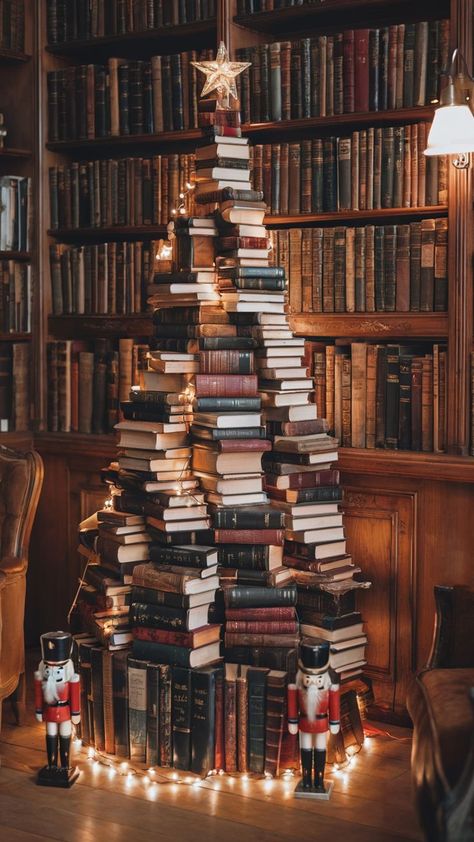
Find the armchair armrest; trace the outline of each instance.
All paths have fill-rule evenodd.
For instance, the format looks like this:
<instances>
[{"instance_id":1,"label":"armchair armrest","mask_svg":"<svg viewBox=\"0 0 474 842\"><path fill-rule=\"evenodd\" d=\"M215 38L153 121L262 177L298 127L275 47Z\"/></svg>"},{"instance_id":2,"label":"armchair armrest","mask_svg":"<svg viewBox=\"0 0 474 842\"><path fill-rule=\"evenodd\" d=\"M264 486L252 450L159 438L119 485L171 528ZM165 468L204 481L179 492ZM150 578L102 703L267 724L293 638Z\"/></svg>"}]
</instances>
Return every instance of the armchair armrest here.
<instances>
[{"instance_id":1,"label":"armchair armrest","mask_svg":"<svg viewBox=\"0 0 474 842\"><path fill-rule=\"evenodd\" d=\"M6 575L4 574L0 571L0 592L6 583Z\"/></svg>"},{"instance_id":2,"label":"armchair armrest","mask_svg":"<svg viewBox=\"0 0 474 842\"><path fill-rule=\"evenodd\" d=\"M0 572L6 575L22 573L26 571L27 567L27 560L16 556L6 556L0 560Z\"/></svg>"},{"instance_id":3,"label":"armchair armrest","mask_svg":"<svg viewBox=\"0 0 474 842\"><path fill-rule=\"evenodd\" d=\"M434 591L436 607L435 625L431 651L427 662L426 669L474 667L474 593L463 586L435 586Z\"/></svg>"}]
</instances>

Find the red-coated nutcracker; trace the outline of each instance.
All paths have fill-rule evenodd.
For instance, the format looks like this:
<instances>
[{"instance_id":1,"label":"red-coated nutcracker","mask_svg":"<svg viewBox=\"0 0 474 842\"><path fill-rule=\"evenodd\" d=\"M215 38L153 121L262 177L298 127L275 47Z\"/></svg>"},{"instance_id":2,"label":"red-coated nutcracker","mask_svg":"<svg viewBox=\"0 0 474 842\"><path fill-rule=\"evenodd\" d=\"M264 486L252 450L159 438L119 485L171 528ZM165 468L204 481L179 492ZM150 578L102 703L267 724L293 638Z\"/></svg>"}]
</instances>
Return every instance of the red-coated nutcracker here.
<instances>
[{"instance_id":1,"label":"red-coated nutcracker","mask_svg":"<svg viewBox=\"0 0 474 842\"><path fill-rule=\"evenodd\" d=\"M72 732L72 725L80 723L80 680L71 659L72 637L69 632L57 631L41 635L42 658L34 677L36 719L46 723L46 743L48 764L39 771L37 781L39 785L62 787L70 787L79 775L78 769L70 767L70 752ZM58 737L60 763L58 766Z\"/></svg>"},{"instance_id":2,"label":"red-coated nutcracker","mask_svg":"<svg viewBox=\"0 0 474 842\"><path fill-rule=\"evenodd\" d=\"M338 734L340 727L340 689L336 674L332 673L329 666L330 649L328 641L312 639L303 641L300 645L296 683L288 685L288 728L291 734L299 734L302 772L303 776L295 791L296 797L329 798L332 784L324 785L324 774L328 733Z\"/></svg>"}]
</instances>

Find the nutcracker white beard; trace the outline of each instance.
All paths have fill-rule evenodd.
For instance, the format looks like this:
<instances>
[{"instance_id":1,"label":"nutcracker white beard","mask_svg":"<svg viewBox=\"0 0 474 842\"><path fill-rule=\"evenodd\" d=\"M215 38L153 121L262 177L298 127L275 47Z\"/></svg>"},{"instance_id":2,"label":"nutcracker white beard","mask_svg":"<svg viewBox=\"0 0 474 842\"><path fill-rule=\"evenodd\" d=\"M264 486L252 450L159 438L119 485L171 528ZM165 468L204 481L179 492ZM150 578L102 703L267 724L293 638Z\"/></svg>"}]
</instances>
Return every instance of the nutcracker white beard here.
<instances>
[{"instance_id":1,"label":"nutcracker white beard","mask_svg":"<svg viewBox=\"0 0 474 842\"><path fill-rule=\"evenodd\" d=\"M320 704L323 700L327 691L331 685L331 679L328 672L325 674L322 687L318 687L315 683L311 683L309 686L305 686L303 679L304 673L300 670L297 675L296 680L297 688L306 694L306 710L308 721L314 721Z\"/></svg>"},{"instance_id":2,"label":"nutcracker white beard","mask_svg":"<svg viewBox=\"0 0 474 842\"><path fill-rule=\"evenodd\" d=\"M52 704L59 700L59 691L63 688L64 684L70 680L74 673L74 669L72 661L68 661L64 668L64 682L57 682L53 672L50 672L47 678L42 681L42 688L44 699L47 704ZM45 666L44 661L40 663L40 671L44 676Z\"/></svg>"}]
</instances>

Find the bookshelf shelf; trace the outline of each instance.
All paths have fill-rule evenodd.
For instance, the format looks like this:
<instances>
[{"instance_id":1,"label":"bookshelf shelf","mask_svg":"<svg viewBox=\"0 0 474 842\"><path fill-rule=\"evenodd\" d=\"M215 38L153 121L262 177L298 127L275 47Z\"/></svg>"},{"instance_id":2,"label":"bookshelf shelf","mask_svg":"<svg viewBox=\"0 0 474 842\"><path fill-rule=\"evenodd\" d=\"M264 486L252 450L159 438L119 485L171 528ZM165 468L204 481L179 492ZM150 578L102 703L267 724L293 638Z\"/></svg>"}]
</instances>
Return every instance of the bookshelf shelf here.
<instances>
[{"instance_id":1,"label":"bookshelf shelf","mask_svg":"<svg viewBox=\"0 0 474 842\"><path fill-rule=\"evenodd\" d=\"M116 454L116 437L114 433L101 435L72 432L64 433L50 433L36 433L34 441L35 447L41 453L61 455L67 451L76 456L83 456L87 458L93 458L98 457L104 460L113 458ZM104 485L104 498L107 497L107 490Z\"/></svg>"},{"instance_id":2,"label":"bookshelf shelf","mask_svg":"<svg viewBox=\"0 0 474 842\"><path fill-rule=\"evenodd\" d=\"M195 143L205 137L202 129L194 128L185 130L165 132L157 134L150 134L115 136L110 136L98 138L50 142L46 144L48 150L55 152L89 152L95 155L103 151L109 156L112 151L133 147L158 149L164 146L180 144Z\"/></svg>"},{"instance_id":3,"label":"bookshelf shelf","mask_svg":"<svg viewBox=\"0 0 474 842\"><path fill-rule=\"evenodd\" d=\"M172 52L174 48L178 43L180 52L186 44L195 49L204 42L211 43L217 29L217 22L215 18L190 23L163 27L136 32L71 41L48 45L45 50L53 55L77 57L85 56L88 60L108 54L115 55L119 49L123 57L137 55L141 58L147 55L159 54L168 51Z\"/></svg>"},{"instance_id":4,"label":"bookshelf shelf","mask_svg":"<svg viewBox=\"0 0 474 842\"><path fill-rule=\"evenodd\" d=\"M378 341L389 339L400 339L406 337L423 339L446 338L448 334L448 313L412 312L402 313L384 312L360 312L358 313L330 313L296 314L291 317L291 326L295 333L299 335L323 338L371 338Z\"/></svg>"},{"instance_id":5,"label":"bookshelf shelf","mask_svg":"<svg viewBox=\"0 0 474 842\"><path fill-rule=\"evenodd\" d=\"M150 315L144 314L130 314L126 315L77 315L49 316L48 325L49 334L56 339L73 339L103 337L145 337L155 335Z\"/></svg>"},{"instance_id":6,"label":"bookshelf shelf","mask_svg":"<svg viewBox=\"0 0 474 842\"><path fill-rule=\"evenodd\" d=\"M14 431L8 432L0 432L0 445L6 446L14 449L26 451L32 448L33 442L32 433L29 431L20 432Z\"/></svg>"},{"instance_id":7,"label":"bookshelf shelf","mask_svg":"<svg viewBox=\"0 0 474 842\"><path fill-rule=\"evenodd\" d=\"M3 159L26 159L30 158L33 154L31 150L24 149L8 148L0 148L0 161Z\"/></svg>"},{"instance_id":8,"label":"bookshelf shelf","mask_svg":"<svg viewBox=\"0 0 474 842\"><path fill-rule=\"evenodd\" d=\"M439 13L439 5L443 7L445 14L449 14L449 1L445 0L440 4L433 4L425 0L421 0L415 5L409 0L330 0L319 5L312 3L265 12L234 16L234 24L259 32L274 34L296 32L309 24L312 28L339 23L344 13L344 24L346 28L354 21L360 24L365 18L373 22L374 18L381 19L392 19L399 14L406 20L414 11L413 6L416 5L416 14L428 16Z\"/></svg>"},{"instance_id":9,"label":"bookshelf shelf","mask_svg":"<svg viewBox=\"0 0 474 842\"><path fill-rule=\"evenodd\" d=\"M409 108L403 108L391 110L347 113L320 117L309 117L298 119L242 124L243 133L255 137L259 137L295 134L302 138L307 134L312 134L316 130L321 131L342 129L354 126L358 127L414 123L420 121L429 121L433 118L434 107L429 105Z\"/></svg>"},{"instance_id":10,"label":"bookshelf shelf","mask_svg":"<svg viewBox=\"0 0 474 842\"><path fill-rule=\"evenodd\" d=\"M5 48L0 48L0 64L4 65L7 64L15 64L17 63L21 64L25 63L29 61L31 57L30 55L22 52L19 52Z\"/></svg>"},{"instance_id":11,"label":"bookshelf shelf","mask_svg":"<svg viewBox=\"0 0 474 842\"><path fill-rule=\"evenodd\" d=\"M64 242L93 241L105 242L107 240L139 240L145 238L161 237L167 234L167 229L165 225L148 225L144 226L116 226L92 228L64 229L49 229L48 235Z\"/></svg>"},{"instance_id":12,"label":"bookshelf shelf","mask_svg":"<svg viewBox=\"0 0 474 842\"><path fill-rule=\"evenodd\" d=\"M14 260L27 262L31 260L32 256L30 252L20 251L0 251L0 260Z\"/></svg>"},{"instance_id":13,"label":"bookshelf shelf","mask_svg":"<svg viewBox=\"0 0 474 842\"><path fill-rule=\"evenodd\" d=\"M11 341L15 342L24 341L30 341L32 337L30 332L0 332L0 342L4 342Z\"/></svg>"},{"instance_id":14,"label":"bookshelf shelf","mask_svg":"<svg viewBox=\"0 0 474 842\"><path fill-rule=\"evenodd\" d=\"M416 219L446 216L448 211L447 206L441 205L412 208L397 208L365 210L361 211L353 210L312 214L284 215L268 215L265 219L265 225L276 227L295 225L302 227L312 223L332 223L343 224L347 223L368 222L379 220Z\"/></svg>"},{"instance_id":15,"label":"bookshelf shelf","mask_svg":"<svg viewBox=\"0 0 474 842\"><path fill-rule=\"evenodd\" d=\"M348 473L378 475L391 475L423 479L464 483L474 483L474 458L454 456L442 453L424 453L409 451L398 451L343 448L339 449L339 467L342 472Z\"/></svg>"}]
</instances>

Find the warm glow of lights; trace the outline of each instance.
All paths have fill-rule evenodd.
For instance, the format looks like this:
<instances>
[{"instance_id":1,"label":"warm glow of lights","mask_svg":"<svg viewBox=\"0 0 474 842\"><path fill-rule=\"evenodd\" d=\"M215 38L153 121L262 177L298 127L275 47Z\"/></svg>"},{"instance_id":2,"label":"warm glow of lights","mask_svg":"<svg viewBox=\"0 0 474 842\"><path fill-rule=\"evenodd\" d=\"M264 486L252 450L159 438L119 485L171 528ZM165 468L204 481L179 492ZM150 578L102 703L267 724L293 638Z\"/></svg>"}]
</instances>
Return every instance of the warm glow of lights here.
<instances>
[{"instance_id":1,"label":"warm glow of lights","mask_svg":"<svg viewBox=\"0 0 474 842\"><path fill-rule=\"evenodd\" d=\"M465 153L474 152L474 116L467 104L459 105L445 105L436 109L427 141L427 147L424 151L425 156Z\"/></svg>"}]
</instances>

